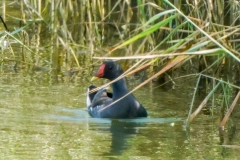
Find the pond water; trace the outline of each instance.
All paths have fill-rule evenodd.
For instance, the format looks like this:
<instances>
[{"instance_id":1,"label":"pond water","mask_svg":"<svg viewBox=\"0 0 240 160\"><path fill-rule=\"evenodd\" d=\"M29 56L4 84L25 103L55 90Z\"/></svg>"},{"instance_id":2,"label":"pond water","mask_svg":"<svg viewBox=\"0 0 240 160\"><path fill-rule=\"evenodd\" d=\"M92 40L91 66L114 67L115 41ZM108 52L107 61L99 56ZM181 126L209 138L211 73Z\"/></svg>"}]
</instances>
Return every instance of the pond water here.
<instances>
[{"instance_id":1,"label":"pond water","mask_svg":"<svg viewBox=\"0 0 240 160\"><path fill-rule=\"evenodd\" d=\"M92 118L88 115L85 104L85 93L87 86L91 83L87 80L80 80L76 79L73 83L67 80L51 81L51 73L43 72L37 72L32 74L16 73L2 74L0 78L0 115L1 123L0 127L1 151L0 155L2 159L226 159L238 159L240 155L238 144L240 137L235 135L233 144L237 147L231 147L221 145L217 127L217 117L212 118L207 115L201 115L193 122L189 131L184 128L184 120L186 119L191 96L189 88L184 91L179 88L173 90L167 91L159 89L153 89L154 84L150 84L138 90L134 93L137 98L147 109L150 117L146 118L127 120L117 120ZM130 88L134 87L129 82Z\"/></svg>"},{"instance_id":2,"label":"pond water","mask_svg":"<svg viewBox=\"0 0 240 160\"><path fill-rule=\"evenodd\" d=\"M0 128L0 157L5 160L10 159L78 159L134 159L168 159L239 159L240 155L239 136L239 117L236 121L236 127L233 132L227 131L224 137L220 137L217 127L219 115L212 116L201 114L195 119L191 125L189 130L185 130L185 121L187 117L195 85L195 81L191 84L187 81L176 81L176 85L175 89L166 90L158 88L151 83L137 90L134 95L146 108L150 117L138 119L124 120L120 119L116 120L91 118L87 112L85 100L85 94L87 87L91 84L88 70L83 77L68 78L69 75L59 75L53 71L41 69L36 72L31 70L27 71L27 67L21 71L17 72L13 72L14 61L3 64L1 60L0 88L0 117L1 121ZM59 60L50 57L50 48L47 44L48 51L43 49L38 53L41 58L37 61L38 55L29 61L33 62L38 61L37 65L46 64L45 60L52 62ZM12 6L12 1L5 1L9 4L7 10L10 18L19 16L19 4ZM13 18L7 22L9 29L18 28L19 21ZM133 89L139 82L128 80L129 89ZM2 57L7 57L13 55L2 50ZM47 43L50 41L41 35L41 41ZM15 47L16 53L21 55L18 58L22 61L21 52L18 52L19 48ZM103 82L95 82L99 84Z\"/></svg>"}]
</instances>

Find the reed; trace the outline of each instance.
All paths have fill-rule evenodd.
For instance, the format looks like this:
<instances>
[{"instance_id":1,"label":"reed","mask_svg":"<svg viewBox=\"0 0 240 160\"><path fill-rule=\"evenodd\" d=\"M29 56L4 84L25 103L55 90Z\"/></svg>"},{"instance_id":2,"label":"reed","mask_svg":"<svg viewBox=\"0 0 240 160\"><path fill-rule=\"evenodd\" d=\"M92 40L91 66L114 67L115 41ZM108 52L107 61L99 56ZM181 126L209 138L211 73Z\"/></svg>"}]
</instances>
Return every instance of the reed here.
<instances>
[{"instance_id":1,"label":"reed","mask_svg":"<svg viewBox=\"0 0 240 160\"><path fill-rule=\"evenodd\" d=\"M215 80L227 82L233 91L232 93L234 98L239 91L240 81L240 59L239 53L240 49L239 40L240 21L239 14L240 4L236 1L173 1L168 0L158 1L135 1L119 0L115 1L105 0L45 1L37 0L15 1L13 2L4 0L2 3L2 12L3 22L6 26L1 32L0 38L2 51L2 63L7 63L18 66L17 68L40 68L54 71L58 74L66 72L77 73L72 75L79 75L93 64L93 58L95 58L94 62L103 58L122 59L126 59L124 64L126 69L130 68L129 73L133 74L143 68L149 68L148 77L145 82L136 87L133 91L159 77L164 78L164 73L168 73L168 77L174 81L173 73L184 66L187 70L184 74L179 76L191 75L196 79L201 76L197 87L201 89L202 97L208 97L209 93L215 92L215 88L211 86ZM136 62L133 68L128 67L134 62ZM129 59L134 59L131 64ZM157 66L158 70L152 69ZM14 8L14 13L10 8Z\"/></svg>"}]
</instances>

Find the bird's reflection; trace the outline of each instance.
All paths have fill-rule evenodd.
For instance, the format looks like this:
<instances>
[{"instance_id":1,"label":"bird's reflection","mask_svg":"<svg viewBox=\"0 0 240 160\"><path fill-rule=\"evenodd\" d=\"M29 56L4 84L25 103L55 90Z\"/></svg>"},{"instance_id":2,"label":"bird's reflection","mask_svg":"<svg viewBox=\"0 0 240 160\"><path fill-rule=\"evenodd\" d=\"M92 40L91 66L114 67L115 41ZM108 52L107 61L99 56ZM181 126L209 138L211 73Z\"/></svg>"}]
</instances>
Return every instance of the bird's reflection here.
<instances>
[{"instance_id":1,"label":"bird's reflection","mask_svg":"<svg viewBox=\"0 0 240 160\"><path fill-rule=\"evenodd\" d=\"M139 132L138 127L142 126L145 124L133 122L127 121L122 120L124 121L113 119L115 120L111 120L111 125L109 129L109 133L110 132L112 136L111 139L111 143L110 150L107 152L103 153L104 156L121 155L122 155L123 151L131 147L131 144L127 143L129 142L129 139L133 138Z\"/></svg>"},{"instance_id":2,"label":"bird's reflection","mask_svg":"<svg viewBox=\"0 0 240 160\"><path fill-rule=\"evenodd\" d=\"M137 147L132 145L132 141L140 138L138 137L139 133L142 136L146 134L143 128L148 128L150 124L173 123L178 121L182 121L182 118L146 118L124 119L117 119L97 118L93 118L89 116L87 111L83 110L78 110L62 108L60 106L59 110L63 112L72 113L78 116L69 116L55 115L51 115L52 118L61 120L61 123L63 123L62 120L67 121L75 122L76 123L81 124L81 127L86 127L86 129L94 132L89 132L91 137L90 137L95 143L89 144L95 147L99 146L110 149L103 149L99 152L95 150L92 150L99 156L107 157L111 157L122 155L125 151ZM100 142L98 136L99 134L91 134L96 132L101 133L101 136L107 137L108 142ZM99 143L98 146L96 143ZM106 140L106 138L103 139Z\"/></svg>"}]
</instances>

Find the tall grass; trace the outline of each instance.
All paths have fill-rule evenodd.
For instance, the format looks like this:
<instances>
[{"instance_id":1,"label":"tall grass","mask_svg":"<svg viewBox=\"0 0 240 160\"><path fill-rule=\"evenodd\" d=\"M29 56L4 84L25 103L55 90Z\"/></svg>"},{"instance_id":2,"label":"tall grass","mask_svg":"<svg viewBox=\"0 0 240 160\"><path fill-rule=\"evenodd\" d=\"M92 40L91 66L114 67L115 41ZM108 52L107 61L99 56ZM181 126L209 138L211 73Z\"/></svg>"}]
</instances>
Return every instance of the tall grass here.
<instances>
[{"instance_id":1,"label":"tall grass","mask_svg":"<svg viewBox=\"0 0 240 160\"><path fill-rule=\"evenodd\" d=\"M45 1L37 0L15 1L8 1L4 0L2 3L2 16L6 25L10 30L2 28L0 40L2 51L2 63L11 63L19 68L28 68L57 71L57 75L62 72L69 71L76 73L83 71L98 60L107 58L110 59L134 59L135 65L126 61L124 68L128 69L125 74L132 74L144 68L149 68L149 72L148 79L133 90L133 91L153 80L155 78L167 78L163 75L168 75L173 82L175 78L171 73L176 72L183 67L187 70L184 74L199 79L197 87L205 100L211 95L220 90L214 86L223 81L234 91L230 93L232 99L237 96L240 88L240 47L239 43L240 19L239 14L240 4L237 0L225 1L170 1L166 0L162 1L135 1L119 0L115 1L105 0ZM211 110L215 107L213 102L209 109ZM152 69L157 66L158 70Z\"/></svg>"}]
</instances>

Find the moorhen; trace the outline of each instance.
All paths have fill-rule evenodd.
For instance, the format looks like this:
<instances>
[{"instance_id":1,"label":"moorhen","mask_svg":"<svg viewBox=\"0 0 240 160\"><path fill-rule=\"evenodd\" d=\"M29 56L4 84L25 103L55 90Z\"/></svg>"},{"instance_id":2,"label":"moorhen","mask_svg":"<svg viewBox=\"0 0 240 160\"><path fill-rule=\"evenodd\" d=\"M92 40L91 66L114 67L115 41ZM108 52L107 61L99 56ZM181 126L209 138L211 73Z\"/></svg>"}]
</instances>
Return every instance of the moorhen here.
<instances>
[{"instance_id":1,"label":"moorhen","mask_svg":"<svg viewBox=\"0 0 240 160\"><path fill-rule=\"evenodd\" d=\"M111 93L107 92L105 88L101 89L96 92L90 93L89 92L97 87L92 85L88 88L87 99L87 103L88 111L91 116L95 118L130 118L143 117L147 117L147 112L145 108L139 103L133 95L133 94L128 94L129 91L126 85L125 78L122 78L116 81L117 82L112 83L113 93ZM114 80L124 73L123 72L123 71L119 64L114 61L110 60L107 60L103 62L98 71L94 76L92 79L100 78L104 78L110 80L110 81ZM119 101L112 103L117 100ZM123 98L122 98L124 95L125 97Z\"/></svg>"}]
</instances>

